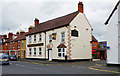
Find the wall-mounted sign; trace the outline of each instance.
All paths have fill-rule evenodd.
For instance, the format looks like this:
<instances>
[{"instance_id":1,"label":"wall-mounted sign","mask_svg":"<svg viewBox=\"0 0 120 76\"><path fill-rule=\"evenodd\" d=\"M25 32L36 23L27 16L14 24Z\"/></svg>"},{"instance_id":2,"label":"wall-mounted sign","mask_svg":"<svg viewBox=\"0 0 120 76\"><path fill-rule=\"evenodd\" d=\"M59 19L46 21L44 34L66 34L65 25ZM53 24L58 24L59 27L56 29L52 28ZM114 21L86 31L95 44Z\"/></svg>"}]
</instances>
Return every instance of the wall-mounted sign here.
<instances>
[{"instance_id":1,"label":"wall-mounted sign","mask_svg":"<svg viewBox=\"0 0 120 76\"><path fill-rule=\"evenodd\" d=\"M110 49L109 45L108 47L107 45L107 49Z\"/></svg>"},{"instance_id":2,"label":"wall-mounted sign","mask_svg":"<svg viewBox=\"0 0 120 76\"><path fill-rule=\"evenodd\" d=\"M56 40L56 33L52 33L52 39L55 40Z\"/></svg>"},{"instance_id":3,"label":"wall-mounted sign","mask_svg":"<svg viewBox=\"0 0 120 76\"><path fill-rule=\"evenodd\" d=\"M71 36L78 37L78 32L75 28L74 30L71 30Z\"/></svg>"},{"instance_id":4,"label":"wall-mounted sign","mask_svg":"<svg viewBox=\"0 0 120 76\"><path fill-rule=\"evenodd\" d=\"M32 47L39 46L43 46L45 44L42 43L38 43L40 44L31 44L26 46L28 47Z\"/></svg>"}]
</instances>

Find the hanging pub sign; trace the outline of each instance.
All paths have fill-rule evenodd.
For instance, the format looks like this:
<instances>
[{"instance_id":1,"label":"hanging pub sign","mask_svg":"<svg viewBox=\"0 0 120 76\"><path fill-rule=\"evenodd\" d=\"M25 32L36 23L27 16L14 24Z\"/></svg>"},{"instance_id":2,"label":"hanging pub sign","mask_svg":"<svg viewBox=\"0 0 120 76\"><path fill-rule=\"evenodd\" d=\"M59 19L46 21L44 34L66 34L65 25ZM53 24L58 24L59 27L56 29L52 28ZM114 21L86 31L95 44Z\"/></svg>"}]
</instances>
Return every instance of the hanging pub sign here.
<instances>
[{"instance_id":1,"label":"hanging pub sign","mask_svg":"<svg viewBox=\"0 0 120 76\"><path fill-rule=\"evenodd\" d=\"M52 33L52 39L55 40L56 40L56 33Z\"/></svg>"},{"instance_id":2,"label":"hanging pub sign","mask_svg":"<svg viewBox=\"0 0 120 76\"><path fill-rule=\"evenodd\" d=\"M71 30L71 36L78 37L78 32L75 28L74 30Z\"/></svg>"}]
</instances>

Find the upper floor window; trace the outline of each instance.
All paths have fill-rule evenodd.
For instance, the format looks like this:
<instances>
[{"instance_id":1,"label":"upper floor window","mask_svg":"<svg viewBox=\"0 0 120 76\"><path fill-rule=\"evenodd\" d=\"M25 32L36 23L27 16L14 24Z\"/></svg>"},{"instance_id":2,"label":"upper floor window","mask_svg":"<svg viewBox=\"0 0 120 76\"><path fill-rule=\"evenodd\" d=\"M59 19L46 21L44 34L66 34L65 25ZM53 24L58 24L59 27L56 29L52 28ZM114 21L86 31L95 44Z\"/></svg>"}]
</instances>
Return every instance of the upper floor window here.
<instances>
[{"instance_id":1,"label":"upper floor window","mask_svg":"<svg viewBox=\"0 0 120 76\"><path fill-rule=\"evenodd\" d=\"M52 35L49 35L49 43L52 43Z\"/></svg>"},{"instance_id":2,"label":"upper floor window","mask_svg":"<svg viewBox=\"0 0 120 76\"><path fill-rule=\"evenodd\" d=\"M22 42L22 49L23 47L23 40Z\"/></svg>"},{"instance_id":3,"label":"upper floor window","mask_svg":"<svg viewBox=\"0 0 120 76\"><path fill-rule=\"evenodd\" d=\"M31 36L29 36L29 41L31 44Z\"/></svg>"},{"instance_id":4,"label":"upper floor window","mask_svg":"<svg viewBox=\"0 0 120 76\"><path fill-rule=\"evenodd\" d=\"M32 54L31 49L30 47L29 49L29 55L31 55Z\"/></svg>"},{"instance_id":5,"label":"upper floor window","mask_svg":"<svg viewBox=\"0 0 120 76\"><path fill-rule=\"evenodd\" d=\"M14 47L14 41L13 43L13 49Z\"/></svg>"},{"instance_id":6,"label":"upper floor window","mask_svg":"<svg viewBox=\"0 0 120 76\"><path fill-rule=\"evenodd\" d=\"M36 35L34 35L34 41L36 41Z\"/></svg>"},{"instance_id":7,"label":"upper floor window","mask_svg":"<svg viewBox=\"0 0 120 76\"><path fill-rule=\"evenodd\" d=\"M39 48L39 55L43 54L41 52L41 48Z\"/></svg>"},{"instance_id":8,"label":"upper floor window","mask_svg":"<svg viewBox=\"0 0 120 76\"><path fill-rule=\"evenodd\" d=\"M36 55L36 48L34 48L34 55Z\"/></svg>"},{"instance_id":9,"label":"upper floor window","mask_svg":"<svg viewBox=\"0 0 120 76\"><path fill-rule=\"evenodd\" d=\"M7 48L7 42L6 44L6 50Z\"/></svg>"},{"instance_id":10,"label":"upper floor window","mask_svg":"<svg viewBox=\"0 0 120 76\"><path fill-rule=\"evenodd\" d=\"M18 41L18 48L20 48L20 41Z\"/></svg>"},{"instance_id":11,"label":"upper floor window","mask_svg":"<svg viewBox=\"0 0 120 76\"><path fill-rule=\"evenodd\" d=\"M42 35L40 33L39 35L39 41L43 40L42 39Z\"/></svg>"},{"instance_id":12,"label":"upper floor window","mask_svg":"<svg viewBox=\"0 0 120 76\"><path fill-rule=\"evenodd\" d=\"M12 42L10 42L10 49L12 49Z\"/></svg>"},{"instance_id":13,"label":"upper floor window","mask_svg":"<svg viewBox=\"0 0 120 76\"><path fill-rule=\"evenodd\" d=\"M65 42L65 33L61 33L61 37L62 37L61 41L64 42Z\"/></svg>"}]
</instances>

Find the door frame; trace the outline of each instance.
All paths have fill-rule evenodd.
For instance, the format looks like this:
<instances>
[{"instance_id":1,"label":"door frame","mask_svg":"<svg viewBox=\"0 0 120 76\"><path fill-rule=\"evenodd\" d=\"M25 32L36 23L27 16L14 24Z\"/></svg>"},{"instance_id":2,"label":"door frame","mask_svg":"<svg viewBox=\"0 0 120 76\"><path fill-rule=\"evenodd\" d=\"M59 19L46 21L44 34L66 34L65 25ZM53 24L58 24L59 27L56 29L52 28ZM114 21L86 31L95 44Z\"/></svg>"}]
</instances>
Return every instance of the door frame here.
<instances>
[{"instance_id":1,"label":"door frame","mask_svg":"<svg viewBox=\"0 0 120 76\"><path fill-rule=\"evenodd\" d=\"M48 60L52 61L52 49L48 49ZM50 55L49 54L51 50L51 58L50 60Z\"/></svg>"}]
</instances>

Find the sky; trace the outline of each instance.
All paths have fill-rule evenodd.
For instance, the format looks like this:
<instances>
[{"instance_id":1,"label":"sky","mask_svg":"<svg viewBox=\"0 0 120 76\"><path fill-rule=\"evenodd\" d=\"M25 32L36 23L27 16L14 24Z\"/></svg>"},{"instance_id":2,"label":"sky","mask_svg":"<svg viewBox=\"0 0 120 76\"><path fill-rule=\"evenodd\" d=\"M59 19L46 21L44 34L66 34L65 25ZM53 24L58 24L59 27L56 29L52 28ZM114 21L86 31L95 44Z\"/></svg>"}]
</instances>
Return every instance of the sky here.
<instances>
[{"instance_id":1,"label":"sky","mask_svg":"<svg viewBox=\"0 0 120 76\"><path fill-rule=\"evenodd\" d=\"M107 40L106 37L106 26L104 24L108 17L118 1L119 0L0 0L0 34L8 34L9 32L13 32L14 34L18 31L23 30L27 32L29 27L30 26L34 26L34 19L37 18L38 18L40 23L43 22L59 17L69 14L78 10L78 2L81 1L83 2L84 6L84 13L89 21L93 29L93 34L99 41L103 41Z\"/></svg>"}]
</instances>

